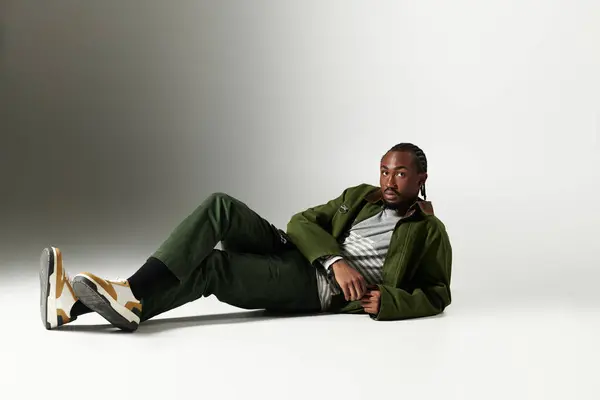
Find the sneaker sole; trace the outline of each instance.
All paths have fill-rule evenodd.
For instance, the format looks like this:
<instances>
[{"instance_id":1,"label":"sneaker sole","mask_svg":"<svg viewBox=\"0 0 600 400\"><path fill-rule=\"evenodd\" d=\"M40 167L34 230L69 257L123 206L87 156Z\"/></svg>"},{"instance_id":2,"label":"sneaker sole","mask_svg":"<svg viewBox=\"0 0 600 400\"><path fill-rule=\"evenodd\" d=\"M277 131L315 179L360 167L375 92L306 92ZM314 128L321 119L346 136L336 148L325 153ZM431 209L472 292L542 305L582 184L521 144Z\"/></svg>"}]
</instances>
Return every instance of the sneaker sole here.
<instances>
[{"instance_id":1,"label":"sneaker sole","mask_svg":"<svg viewBox=\"0 0 600 400\"><path fill-rule=\"evenodd\" d=\"M57 287L59 280L62 276L62 270L61 251L57 248L51 246L44 249L40 257L40 269L39 273L40 283L40 312L42 323L47 330L51 330L68 322L72 322L76 320L76 315L66 322L60 315L58 307L60 303L56 297Z\"/></svg>"},{"instance_id":2,"label":"sneaker sole","mask_svg":"<svg viewBox=\"0 0 600 400\"><path fill-rule=\"evenodd\" d=\"M108 296L100 292L94 281L81 274L73 278L72 286L79 300L89 308L97 313L113 325L124 331L131 332L135 331L138 327L138 323L134 321L130 321L118 312L114 307Z\"/></svg>"},{"instance_id":3,"label":"sneaker sole","mask_svg":"<svg viewBox=\"0 0 600 400\"><path fill-rule=\"evenodd\" d=\"M56 265L55 265L57 258L55 253L56 249L52 247L44 249L40 257L40 269L39 273L40 283L40 311L42 322L47 330L54 328L58 325L56 314ZM49 315L53 315L56 317L51 321L47 320Z\"/></svg>"}]
</instances>

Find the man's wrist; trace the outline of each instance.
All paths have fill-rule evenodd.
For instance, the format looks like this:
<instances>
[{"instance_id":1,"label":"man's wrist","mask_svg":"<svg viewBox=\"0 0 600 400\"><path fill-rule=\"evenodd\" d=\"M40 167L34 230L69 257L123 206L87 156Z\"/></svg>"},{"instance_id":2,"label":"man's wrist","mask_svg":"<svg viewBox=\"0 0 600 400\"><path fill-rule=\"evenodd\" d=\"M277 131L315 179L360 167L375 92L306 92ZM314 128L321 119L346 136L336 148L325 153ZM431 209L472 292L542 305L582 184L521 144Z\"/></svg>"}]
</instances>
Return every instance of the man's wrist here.
<instances>
[{"instance_id":1,"label":"man's wrist","mask_svg":"<svg viewBox=\"0 0 600 400\"><path fill-rule=\"evenodd\" d=\"M338 261L343 260L342 256L337 255L335 256L325 256L321 261L322 264L326 270L329 270L333 265L335 263Z\"/></svg>"}]
</instances>

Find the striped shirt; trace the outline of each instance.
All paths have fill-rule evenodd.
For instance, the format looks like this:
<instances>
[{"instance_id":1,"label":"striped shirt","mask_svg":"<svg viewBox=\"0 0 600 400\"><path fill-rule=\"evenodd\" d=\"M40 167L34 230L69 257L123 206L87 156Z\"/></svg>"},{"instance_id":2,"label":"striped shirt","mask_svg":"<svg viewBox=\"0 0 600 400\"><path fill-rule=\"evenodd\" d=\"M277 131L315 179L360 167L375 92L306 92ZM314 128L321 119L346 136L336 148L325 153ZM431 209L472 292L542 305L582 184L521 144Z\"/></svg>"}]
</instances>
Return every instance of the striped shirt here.
<instances>
[{"instance_id":1,"label":"striped shirt","mask_svg":"<svg viewBox=\"0 0 600 400\"><path fill-rule=\"evenodd\" d=\"M329 257L317 266L316 272L318 289L322 310L326 311L331 303L331 297L342 292L334 277L330 266L336 261L343 258L346 262L363 276L368 285L382 284L382 269L393 231L397 223L401 219L401 215L394 210L385 208L376 215L359 223L351 228L344 237L341 246L341 255Z\"/></svg>"}]
</instances>

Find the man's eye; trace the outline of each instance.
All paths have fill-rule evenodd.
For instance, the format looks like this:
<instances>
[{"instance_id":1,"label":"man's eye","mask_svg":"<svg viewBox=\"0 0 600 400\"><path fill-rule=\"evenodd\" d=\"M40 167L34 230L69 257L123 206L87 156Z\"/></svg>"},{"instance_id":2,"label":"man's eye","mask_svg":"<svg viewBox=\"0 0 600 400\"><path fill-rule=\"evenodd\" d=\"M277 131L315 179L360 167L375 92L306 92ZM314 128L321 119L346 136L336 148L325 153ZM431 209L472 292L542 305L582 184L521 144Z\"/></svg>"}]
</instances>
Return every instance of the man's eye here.
<instances>
[{"instance_id":1,"label":"man's eye","mask_svg":"<svg viewBox=\"0 0 600 400\"><path fill-rule=\"evenodd\" d=\"M401 176L405 176L405 173L403 172L398 172L398 175Z\"/></svg>"}]
</instances>

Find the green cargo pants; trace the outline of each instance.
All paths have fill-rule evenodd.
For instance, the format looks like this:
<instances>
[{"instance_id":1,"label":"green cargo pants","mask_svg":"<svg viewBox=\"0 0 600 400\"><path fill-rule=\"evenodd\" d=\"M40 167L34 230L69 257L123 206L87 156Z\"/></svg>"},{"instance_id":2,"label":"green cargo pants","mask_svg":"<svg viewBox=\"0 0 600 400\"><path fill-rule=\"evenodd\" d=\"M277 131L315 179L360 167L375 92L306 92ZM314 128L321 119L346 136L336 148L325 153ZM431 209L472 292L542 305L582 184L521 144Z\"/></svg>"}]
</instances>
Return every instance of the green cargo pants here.
<instances>
[{"instance_id":1,"label":"green cargo pants","mask_svg":"<svg viewBox=\"0 0 600 400\"><path fill-rule=\"evenodd\" d=\"M142 300L142 321L202 297L213 295L222 302L244 309L264 309L279 312L297 312L308 313L321 311L314 268L295 246L285 238L285 234L240 201L226 194L217 193L210 196L180 223L152 255L163 262L178 279L179 285ZM214 249L219 242L224 250Z\"/></svg>"}]
</instances>

